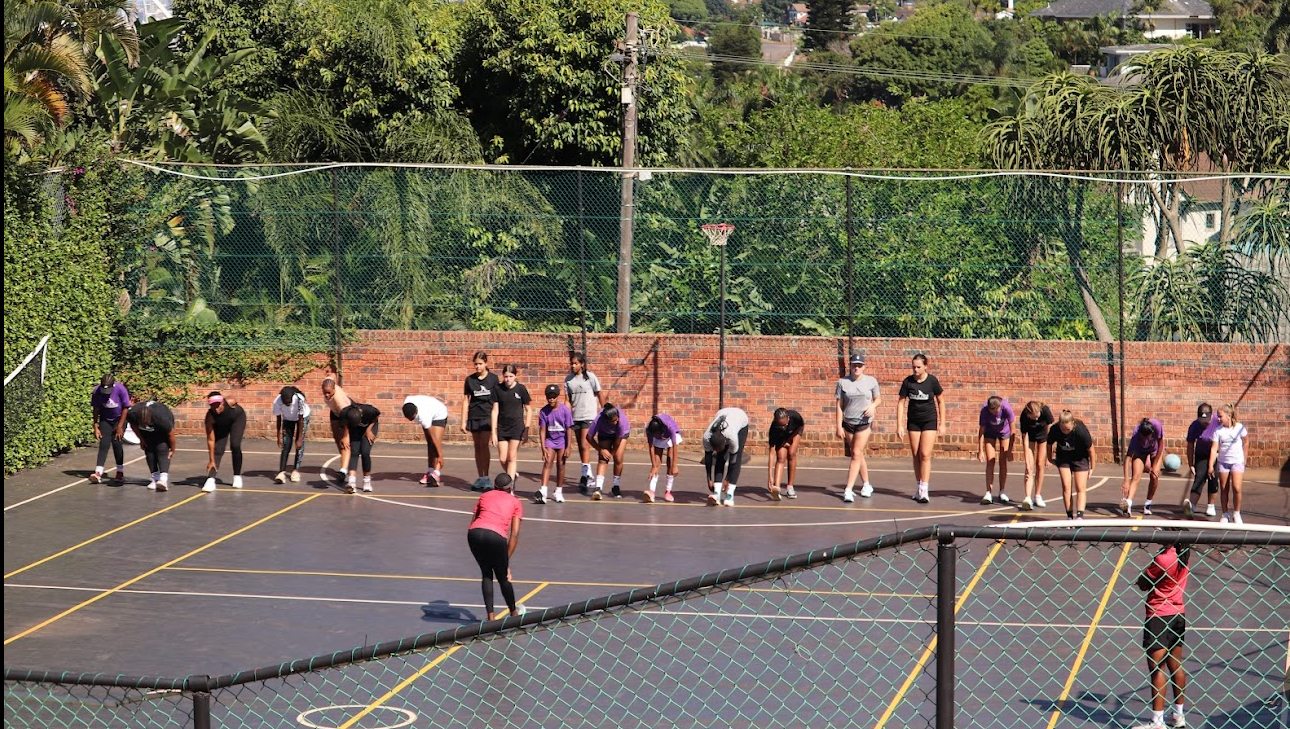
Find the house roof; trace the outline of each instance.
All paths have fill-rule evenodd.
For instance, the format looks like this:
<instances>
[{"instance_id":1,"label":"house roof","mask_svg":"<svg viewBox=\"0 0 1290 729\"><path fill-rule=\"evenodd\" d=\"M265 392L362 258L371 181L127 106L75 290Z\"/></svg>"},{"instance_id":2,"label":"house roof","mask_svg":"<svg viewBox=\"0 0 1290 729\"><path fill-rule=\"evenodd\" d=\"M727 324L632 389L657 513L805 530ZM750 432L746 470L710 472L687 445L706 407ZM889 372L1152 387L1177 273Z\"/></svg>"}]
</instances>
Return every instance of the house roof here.
<instances>
[{"instance_id":1,"label":"house roof","mask_svg":"<svg viewBox=\"0 0 1290 729\"><path fill-rule=\"evenodd\" d=\"M1167 0L1154 12L1134 11L1135 0L1055 0L1044 7L1030 13L1030 17L1049 18L1088 18L1111 14L1116 14L1128 17L1194 17L1208 19L1214 19L1214 12L1212 6L1204 0Z\"/></svg>"},{"instance_id":2,"label":"house roof","mask_svg":"<svg viewBox=\"0 0 1290 729\"><path fill-rule=\"evenodd\" d=\"M806 3L794 3L790 6L792 10L799 13L804 13L808 12L808 7Z\"/></svg>"}]
</instances>

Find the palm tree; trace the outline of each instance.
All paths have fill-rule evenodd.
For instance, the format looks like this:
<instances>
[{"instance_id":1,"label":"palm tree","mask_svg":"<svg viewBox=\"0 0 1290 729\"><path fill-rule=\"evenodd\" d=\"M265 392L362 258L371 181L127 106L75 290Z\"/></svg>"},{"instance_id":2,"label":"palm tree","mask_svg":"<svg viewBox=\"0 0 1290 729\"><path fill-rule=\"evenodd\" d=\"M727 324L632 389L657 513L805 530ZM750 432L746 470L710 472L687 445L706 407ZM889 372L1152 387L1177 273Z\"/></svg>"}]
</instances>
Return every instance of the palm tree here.
<instances>
[{"instance_id":1,"label":"palm tree","mask_svg":"<svg viewBox=\"0 0 1290 729\"><path fill-rule=\"evenodd\" d=\"M4 129L6 150L16 152L22 147L33 149L49 126L60 127L66 122L70 109L67 87L86 93L91 85L88 62L84 46L72 31L75 26L75 16L57 3L41 1L4 0L4 82L5 100Z\"/></svg>"}]
</instances>

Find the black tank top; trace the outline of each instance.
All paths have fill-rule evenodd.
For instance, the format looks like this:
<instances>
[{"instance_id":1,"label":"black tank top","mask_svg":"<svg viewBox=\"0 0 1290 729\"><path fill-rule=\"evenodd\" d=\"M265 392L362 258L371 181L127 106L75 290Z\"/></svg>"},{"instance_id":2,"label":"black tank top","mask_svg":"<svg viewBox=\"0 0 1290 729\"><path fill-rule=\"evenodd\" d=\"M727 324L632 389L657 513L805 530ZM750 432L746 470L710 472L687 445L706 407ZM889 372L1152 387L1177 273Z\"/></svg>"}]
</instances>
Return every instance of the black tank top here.
<instances>
[{"instance_id":1,"label":"black tank top","mask_svg":"<svg viewBox=\"0 0 1290 729\"><path fill-rule=\"evenodd\" d=\"M245 417L244 412L240 405L226 405L222 413L214 413L213 420L213 429L217 439L226 437L230 435L234 424L239 418Z\"/></svg>"}]
</instances>

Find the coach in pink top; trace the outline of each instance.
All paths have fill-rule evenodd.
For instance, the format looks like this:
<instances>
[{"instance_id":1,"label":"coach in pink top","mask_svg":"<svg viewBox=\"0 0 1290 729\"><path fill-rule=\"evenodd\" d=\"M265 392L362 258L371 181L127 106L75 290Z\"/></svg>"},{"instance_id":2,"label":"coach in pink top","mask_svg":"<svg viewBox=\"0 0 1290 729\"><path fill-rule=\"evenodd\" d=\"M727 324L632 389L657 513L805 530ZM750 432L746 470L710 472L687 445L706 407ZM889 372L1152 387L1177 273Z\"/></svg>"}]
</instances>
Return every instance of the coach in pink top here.
<instances>
[{"instance_id":1,"label":"coach in pink top","mask_svg":"<svg viewBox=\"0 0 1290 729\"><path fill-rule=\"evenodd\" d=\"M503 597L512 615L524 614L524 607L516 603L514 591L510 578L509 559L517 548L522 518L522 504L512 493L513 481L509 474L503 473L496 476L493 487L480 497L475 507L473 519L468 528L468 545L481 570L481 587L488 620L495 620L493 585L494 577L499 582Z\"/></svg>"},{"instance_id":2,"label":"coach in pink top","mask_svg":"<svg viewBox=\"0 0 1290 729\"><path fill-rule=\"evenodd\" d=\"M1182 665L1185 628L1185 607L1184 596L1189 574L1190 547L1186 545L1176 547L1171 545L1164 548L1152 561L1137 580L1137 586L1147 593L1143 645L1146 652L1152 690L1152 719L1134 729L1160 729L1185 726L1184 694L1186 683L1186 675ZM1173 687L1174 703L1172 713L1166 725L1165 710L1166 669Z\"/></svg>"}]
</instances>

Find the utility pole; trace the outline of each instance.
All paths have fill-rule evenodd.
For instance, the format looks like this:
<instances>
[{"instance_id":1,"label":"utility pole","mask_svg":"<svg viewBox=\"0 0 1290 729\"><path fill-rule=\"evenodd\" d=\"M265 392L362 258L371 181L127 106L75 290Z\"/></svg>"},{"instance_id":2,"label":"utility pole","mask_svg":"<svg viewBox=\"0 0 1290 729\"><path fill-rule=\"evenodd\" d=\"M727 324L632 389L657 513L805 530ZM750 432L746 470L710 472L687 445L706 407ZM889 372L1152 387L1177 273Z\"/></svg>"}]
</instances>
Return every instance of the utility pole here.
<instances>
[{"instance_id":1,"label":"utility pole","mask_svg":"<svg viewBox=\"0 0 1290 729\"><path fill-rule=\"evenodd\" d=\"M625 59L621 102L625 106L623 121L622 184L620 216L620 245L618 269L617 324L617 333L625 334L630 332L631 283L634 215L634 189L637 137L637 96L636 91L638 76L639 13L629 11L626 15L626 36L623 50Z\"/></svg>"}]
</instances>

